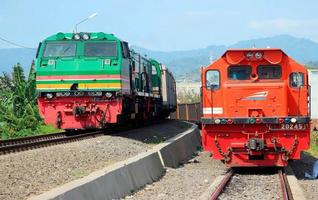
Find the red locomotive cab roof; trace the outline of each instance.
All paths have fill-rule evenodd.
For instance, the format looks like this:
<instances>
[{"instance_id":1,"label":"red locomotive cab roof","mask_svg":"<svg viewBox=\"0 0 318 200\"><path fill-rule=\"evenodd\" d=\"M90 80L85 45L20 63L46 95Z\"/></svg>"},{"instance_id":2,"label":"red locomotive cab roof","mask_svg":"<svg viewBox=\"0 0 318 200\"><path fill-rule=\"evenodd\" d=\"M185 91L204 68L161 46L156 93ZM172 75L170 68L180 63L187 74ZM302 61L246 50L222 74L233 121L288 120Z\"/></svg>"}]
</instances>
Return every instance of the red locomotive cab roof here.
<instances>
[{"instance_id":1,"label":"red locomotive cab roof","mask_svg":"<svg viewBox=\"0 0 318 200\"><path fill-rule=\"evenodd\" d=\"M232 65L237 64L238 64L244 60L256 61L260 59L264 59L268 61L269 63L273 64L277 64L281 62L284 54L285 55L286 55L281 49L277 48L252 48L250 49L230 49L225 52L222 57L225 58L228 63Z\"/></svg>"}]
</instances>

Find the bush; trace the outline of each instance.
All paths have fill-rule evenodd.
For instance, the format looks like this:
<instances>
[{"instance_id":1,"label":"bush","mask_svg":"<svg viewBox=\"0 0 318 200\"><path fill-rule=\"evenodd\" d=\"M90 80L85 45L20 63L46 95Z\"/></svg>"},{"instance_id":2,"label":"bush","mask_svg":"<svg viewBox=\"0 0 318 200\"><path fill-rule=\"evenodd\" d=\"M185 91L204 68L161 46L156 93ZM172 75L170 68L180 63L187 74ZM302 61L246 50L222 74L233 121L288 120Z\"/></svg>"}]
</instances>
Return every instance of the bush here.
<instances>
[{"instance_id":1,"label":"bush","mask_svg":"<svg viewBox=\"0 0 318 200\"><path fill-rule=\"evenodd\" d=\"M21 137L31 135L38 133L39 126L43 125L43 122L38 112L37 104L36 100L37 100L35 77L34 65L32 64L30 72L28 78L25 77L23 69L19 63L13 67L13 71L11 76L5 72L0 78L0 134L2 139L5 139L17 137Z\"/></svg>"},{"instance_id":2,"label":"bush","mask_svg":"<svg viewBox=\"0 0 318 200\"><path fill-rule=\"evenodd\" d=\"M193 91L189 90L184 90L180 92L178 92L178 94L177 99L178 103L199 103L201 101L201 97L200 94L197 93Z\"/></svg>"}]
</instances>

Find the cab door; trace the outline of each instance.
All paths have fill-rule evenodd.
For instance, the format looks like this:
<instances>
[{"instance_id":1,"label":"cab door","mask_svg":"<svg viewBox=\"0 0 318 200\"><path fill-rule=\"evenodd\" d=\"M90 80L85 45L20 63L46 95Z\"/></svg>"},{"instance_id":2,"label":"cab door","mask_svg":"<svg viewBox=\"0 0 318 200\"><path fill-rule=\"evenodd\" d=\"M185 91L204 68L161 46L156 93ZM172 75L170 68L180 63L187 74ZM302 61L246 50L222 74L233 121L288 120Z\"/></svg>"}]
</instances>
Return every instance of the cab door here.
<instances>
[{"instance_id":1,"label":"cab door","mask_svg":"<svg viewBox=\"0 0 318 200\"><path fill-rule=\"evenodd\" d=\"M289 115L294 116L305 116L309 114L308 103L308 80L309 79L305 80L305 74L301 72L291 72L289 76L289 83L291 96L289 100Z\"/></svg>"},{"instance_id":2,"label":"cab door","mask_svg":"<svg viewBox=\"0 0 318 200\"><path fill-rule=\"evenodd\" d=\"M223 101L223 97L221 87L221 72L217 69L204 69L202 74L202 86L203 112L203 117L206 118L210 118L219 117L224 114Z\"/></svg>"}]
</instances>

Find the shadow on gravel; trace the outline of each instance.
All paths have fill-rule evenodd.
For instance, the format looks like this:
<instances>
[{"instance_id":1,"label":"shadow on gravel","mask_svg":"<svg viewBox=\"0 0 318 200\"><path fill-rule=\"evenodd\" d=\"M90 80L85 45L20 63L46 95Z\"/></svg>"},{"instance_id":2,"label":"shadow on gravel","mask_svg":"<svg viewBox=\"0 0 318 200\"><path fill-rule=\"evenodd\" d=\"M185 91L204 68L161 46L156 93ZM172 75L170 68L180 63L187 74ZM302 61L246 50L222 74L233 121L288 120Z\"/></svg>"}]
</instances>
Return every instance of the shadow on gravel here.
<instances>
[{"instance_id":1,"label":"shadow on gravel","mask_svg":"<svg viewBox=\"0 0 318 200\"><path fill-rule=\"evenodd\" d=\"M128 125L125 127L119 127L119 131L110 131L109 135L122 137L131 139L143 142L143 143L152 144L158 144L167 140L185 131L191 127L192 125L188 123L176 120L171 120L165 119L167 120L161 120L157 122L148 123L146 124L132 125Z\"/></svg>"},{"instance_id":2,"label":"shadow on gravel","mask_svg":"<svg viewBox=\"0 0 318 200\"><path fill-rule=\"evenodd\" d=\"M295 175L298 180L305 180L303 179L310 180L305 177L305 173L308 172L306 173L312 174L313 172L313 167L314 163L318 160L316 157L312 156L308 153L306 152L302 152L301 155L301 159L299 160L293 160L289 162L289 164L292 168Z\"/></svg>"},{"instance_id":3,"label":"shadow on gravel","mask_svg":"<svg viewBox=\"0 0 318 200\"><path fill-rule=\"evenodd\" d=\"M278 169L280 169L281 168L273 167L247 167L249 168L243 167L241 168L239 167L235 168L232 168L234 172L234 173L244 175L244 174L249 175L260 175L258 174L266 175L270 175L277 174Z\"/></svg>"}]
</instances>

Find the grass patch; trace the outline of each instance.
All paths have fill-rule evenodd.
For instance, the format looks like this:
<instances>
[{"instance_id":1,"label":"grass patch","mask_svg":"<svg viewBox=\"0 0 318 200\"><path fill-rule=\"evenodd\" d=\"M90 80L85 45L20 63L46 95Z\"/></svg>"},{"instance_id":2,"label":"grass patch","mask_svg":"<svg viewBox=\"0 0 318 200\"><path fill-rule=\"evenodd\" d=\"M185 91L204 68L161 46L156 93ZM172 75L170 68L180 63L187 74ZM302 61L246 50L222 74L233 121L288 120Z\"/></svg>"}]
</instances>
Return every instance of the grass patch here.
<instances>
[{"instance_id":1,"label":"grass patch","mask_svg":"<svg viewBox=\"0 0 318 200\"><path fill-rule=\"evenodd\" d=\"M90 174L86 171L77 169L77 170L72 171L72 173L71 173L73 177L78 178L82 178Z\"/></svg>"},{"instance_id":2,"label":"grass patch","mask_svg":"<svg viewBox=\"0 0 318 200\"><path fill-rule=\"evenodd\" d=\"M23 129L16 131L12 129L8 126L2 129L1 128L3 127L0 127L0 139L8 139L24 137L38 135L43 135L53 133L63 132L63 130L62 129L58 129L53 126L49 125L46 125L42 123L39 125L34 129L27 128L29 129Z\"/></svg>"},{"instance_id":3,"label":"grass patch","mask_svg":"<svg viewBox=\"0 0 318 200\"><path fill-rule=\"evenodd\" d=\"M310 148L307 152L316 157L318 157L318 131L313 131L311 135Z\"/></svg>"},{"instance_id":4,"label":"grass patch","mask_svg":"<svg viewBox=\"0 0 318 200\"><path fill-rule=\"evenodd\" d=\"M55 128L54 126L50 125L46 125L42 124L44 125L40 125L37 130L38 134L46 134L55 133L62 132L65 130Z\"/></svg>"}]
</instances>

